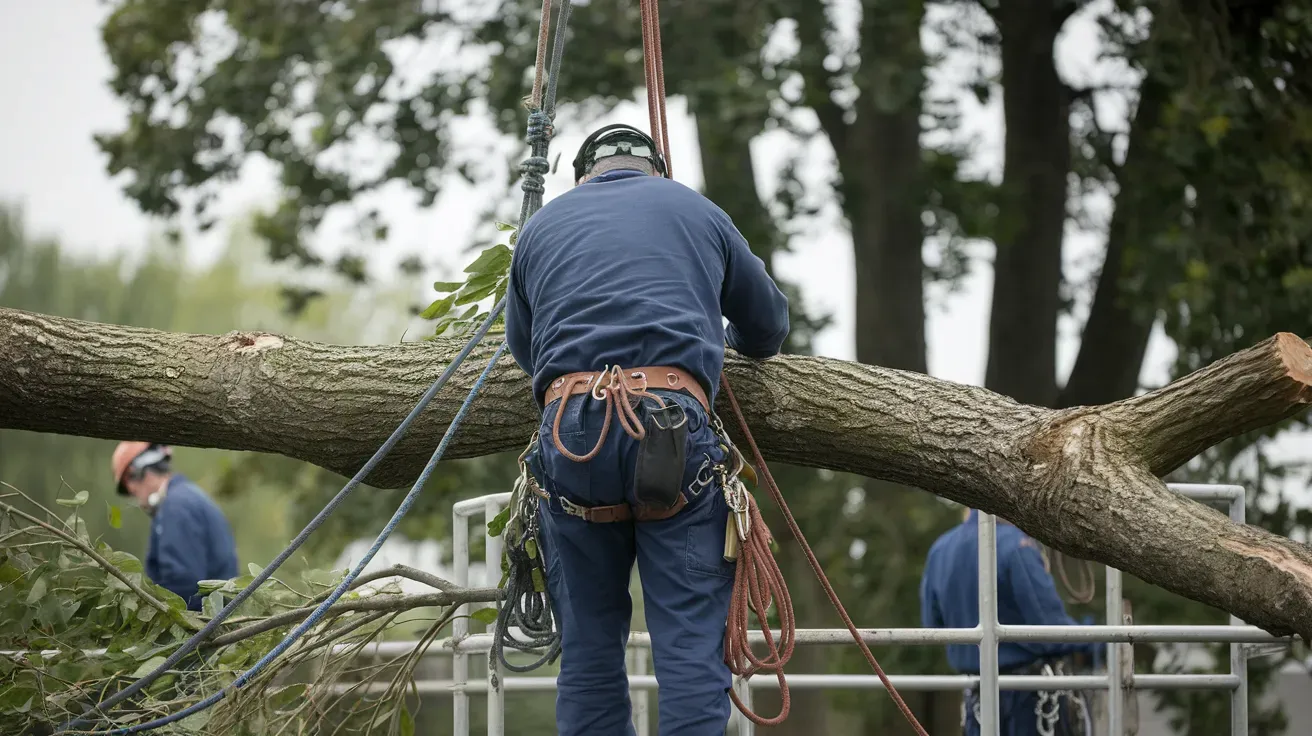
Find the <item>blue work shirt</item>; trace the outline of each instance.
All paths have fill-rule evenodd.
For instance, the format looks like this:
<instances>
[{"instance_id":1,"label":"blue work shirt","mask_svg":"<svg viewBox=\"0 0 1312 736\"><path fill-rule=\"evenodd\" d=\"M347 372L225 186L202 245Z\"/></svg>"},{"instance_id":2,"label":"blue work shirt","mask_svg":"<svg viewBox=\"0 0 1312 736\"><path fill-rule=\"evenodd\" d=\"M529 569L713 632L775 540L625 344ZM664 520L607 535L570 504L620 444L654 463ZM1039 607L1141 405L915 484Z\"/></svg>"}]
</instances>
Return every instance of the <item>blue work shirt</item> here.
<instances>
[{"instance_id":1,"label":"blue work shirt","mask_svg":"<svg viewBox=\"0 0 1312 736\"><path fill-rule=\"evenodd\" d=\"M174 474L168 479L167 490L152 519L145 569L151 581L181 597L191 610L201 610L201 599L197 593L199 580L228 580L237 576L237 558L234 540L228 522L216 504L185 476Z\"/></svg>"},{"instance_id":2,"label":"blue work shirt","mask_svg":"<svg viewBox=\"0 0 1312 736\"><path fill-rule=\"evenodd\" d=\"M922 625L931 628L970 628L979 625L978 511L972 509L967 520L939 537L930 549L922 578L920 592ZM1050 574L1045 569L1038 543L1015 526L999 519L997 525L998 587L997 602L999 623L1021 625L1078 625L1067 613ZM1002 642L999 646L999 670L1011 670L1044 659L1058 658L1078 651L1091 655L1096 644L1074 643ZM979 647L972 644L946 646L950 666L960 673L979 674Z\"/></svg>"},{"instance_id":3,"label":"blue work shirt","mask_svg":"<svg viewBox=\"0 0 1312 736\"><path fill-rule=\"evenodd\" d=\"M726 213L698 192L672 180L628 170L606 172L549 202L522 227L514 253L506 311L506 338L516 362L532 376L534 396L540 405L550 382L564 374L618 367L669 366L685 369L699 381L712 402L718 390L725 344L749 358L775 356L789 332L788 302ZM729 319L727 334L722 320Z\"/></svg>"}]
</instances>

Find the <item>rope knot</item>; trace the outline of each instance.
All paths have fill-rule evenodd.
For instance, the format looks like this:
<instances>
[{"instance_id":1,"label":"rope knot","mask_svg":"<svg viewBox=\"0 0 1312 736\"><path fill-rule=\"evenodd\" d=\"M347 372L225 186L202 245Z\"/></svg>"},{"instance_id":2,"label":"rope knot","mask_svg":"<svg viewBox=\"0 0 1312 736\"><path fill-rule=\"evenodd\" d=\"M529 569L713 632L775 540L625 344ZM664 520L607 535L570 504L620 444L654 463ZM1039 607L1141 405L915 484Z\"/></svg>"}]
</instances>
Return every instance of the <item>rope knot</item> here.
<instances>
[{"instance_id":1,"label":"rope knot","mask_svg":"<svg viewBox=\"0 0 1312 736\"><path fill-rule=\"evenodd\" d=\"M540 145L546 146L554 135L554 127L550 116L541 110L535 110L530 113L528 121L526 140L530 145L536 146Z\"/></svg>"}]
</instances>

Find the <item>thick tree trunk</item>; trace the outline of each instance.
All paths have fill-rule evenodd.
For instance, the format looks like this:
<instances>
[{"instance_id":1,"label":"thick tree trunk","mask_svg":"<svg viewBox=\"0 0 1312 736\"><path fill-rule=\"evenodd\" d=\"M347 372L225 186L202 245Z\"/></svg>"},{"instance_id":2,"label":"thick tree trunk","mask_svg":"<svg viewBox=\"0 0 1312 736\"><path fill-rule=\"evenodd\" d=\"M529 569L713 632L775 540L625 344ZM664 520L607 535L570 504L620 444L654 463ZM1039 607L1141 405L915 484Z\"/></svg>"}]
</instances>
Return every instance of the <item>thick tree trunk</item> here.
<instances>
[{"instance_id":1,"label":"thick tree trunk","mask_svg":"<svg viewBox=\"0 0 1312 736\"><path fill-rule=\"evenodd\" d=\"M1002 1L995 15L1000 30L1006 139L1004 155L1003 214L997 231L986 387L1023 402L1051 407L1057 399L1056 344L1070 152L1069 93L1055 69L1054 44L1063 19L1055 7L1039 8L1028 2Z\"/></svg>"},{"instance_id":2,"label":"thick tree trunk","mask_svg":"<svg viewBox=\"0 0 1312 736\"><path fill-rule=\"evenodd\" d=\"M1154 216L1153 177L1144 174L1156 164L1153 144L1167 91L1150 78L1141 86L1139 103L1131 128L1125 161L1118 176L1119 189L1108 233L1107 251L1081 341L1080 349L1068 380L1059 397L1057 406L1064 407L1105 403L1135 394L1139 387L1139 378L1158 304L1152 299L1144 300L1142 291L1156 292L1155 284L1148 283L1127 289L1127 255L1133 244L1150 242L1157 232L1160 218Z\"/></svg>"},{"instance_id":3,"label":"thick tree trunk","mask_svg":"<svg viewBox=\"0 0 1312 736\"><path fill-rule=\"evenodd\" d=\"M1223 439L1291 417L1312 401L1312 347L1294 335L1283 333L1151 393L1105 406L1052 411L1020 404L995 393L918 374L820 358L784 357L758 363L729 356L725 367L764 452L775 460L866 475L917 486L964 504L1003 516L1043 542L1071 555L1109 564L1171 591L1224 610L1271 631L1312 637L1312 548L1252 527L1232 523L1223 514L1170 492L1159 478ZM372 453L459 348L456 341L359 347L330 346L260 333L202 336L111 326L0 308L0 428L280 453L350 474ZM450 449L453 458L521 448L535 427L538 414L523 373L507 358L494 372ZM394 486L413 479L491 351L479 349L370 481Z\"/></svg>"}]
</instances>

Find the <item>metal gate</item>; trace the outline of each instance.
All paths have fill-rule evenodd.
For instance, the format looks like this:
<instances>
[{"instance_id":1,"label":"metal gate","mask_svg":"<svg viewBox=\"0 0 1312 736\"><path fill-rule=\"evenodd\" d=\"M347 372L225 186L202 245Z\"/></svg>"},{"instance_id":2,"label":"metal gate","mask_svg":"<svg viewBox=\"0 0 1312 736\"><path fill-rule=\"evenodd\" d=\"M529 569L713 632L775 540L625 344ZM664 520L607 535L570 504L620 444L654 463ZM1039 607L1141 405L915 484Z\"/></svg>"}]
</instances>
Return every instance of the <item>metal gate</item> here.
<instances>
[{"instance_id":1,"label":"metal gate","mask_svg":"<svg viewBox=\"0 0 1312 736\"><path fill-rule=\"evenodd\" d=\"M999 733L999 694L1001 690L1106 690L1105 734L1124 735L1123 697L1134 690L1205 689L1231 692L1231 736L1247 736L1247 659L1260 649L1247 645L1285 641L1232 617L1228 626L1124 625L1121 571L1107 567L1106 625L1090 626L1002 625L997 619L996 519L991 515L979 513L979 593L980 625L970 629L861 629L868 645L920 645L979 644L981 675L892 675L890 679L899 690L962 690L976 685L980 687L982 735L995 736ZM492 634L469 634L468 616L459 616L453 621L452 636L439 645L453 654L453 681L449 687L454 699L454 736L469 736L470 694L478 693L486 696L488 735L504 735L504 699L506 691L554 691L555 677L505 677L495 662L490 661L484 681L469 681L469 655L490 652ZM999 675L997 643L1006 641L1107 642L1107 673L1095 675ZM1138 674L1122 667L1122 650L1133 643L1193 642L1230 643L1230 672L1226 674ZM454 505L453 544L455 584L469 586L470 519L491 519L509 499L509 492L461 501ZM1245 522L1245 490L1231 485L1169 484L1169 489L1203 503L1227 505L1232 521ZM798 689L883 689L876 675L793 675L788 678L790 687ZM635 712L643 714L637 726L640 736L647 736L647 692L656 688L655 676L630 672L629 680ZM842 645L851 641L847 629L806 629L797 631L798 645ZM776 679L763 677L733 684L746 705L750 705L753 689L778 687ZM500 568L501 539L485 536L487 575L494 576ZM645 632L632 632L628 649L642 651L636 662L645 663L651 637ZM735 711L732 724L740 736L754 735L754 724ZM753 632L753 642L762 642L759 632ZM491 577L486 584L496 586L497 578Z\"/></svg>"}]
</instances>

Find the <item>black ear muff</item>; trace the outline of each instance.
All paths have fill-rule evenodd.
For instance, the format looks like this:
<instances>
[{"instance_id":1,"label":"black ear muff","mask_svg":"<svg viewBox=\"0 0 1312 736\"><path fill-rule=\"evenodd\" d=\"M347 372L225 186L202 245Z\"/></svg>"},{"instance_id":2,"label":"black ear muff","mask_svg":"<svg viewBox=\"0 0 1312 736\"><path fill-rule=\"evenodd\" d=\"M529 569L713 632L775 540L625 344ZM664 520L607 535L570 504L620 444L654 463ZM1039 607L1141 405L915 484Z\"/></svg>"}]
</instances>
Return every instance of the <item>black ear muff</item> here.
<instances>
[{"instance_id":1,"label":"black ear muff","mask_svg":"<svg viewBox=\"0 0 1312 736\"><path fill-rule=\"evenodd\" d=\"M599 140L607 133L618 130L624 130L632 133L644 140L648 145L653 153L647 158L656 169L659 175L663 177L667 176L668 167L655 142L650 136L635 127L626 124L618 123L605 126L593 132L581 145L573 162L575 183L581 180L595 164L594 149Z\"/></svg>"}]
</instances>

